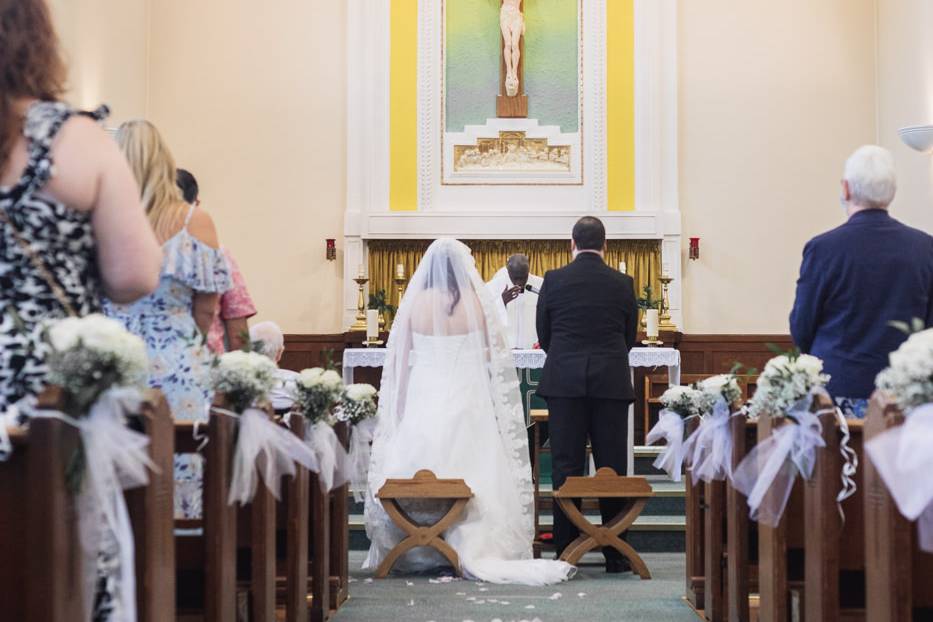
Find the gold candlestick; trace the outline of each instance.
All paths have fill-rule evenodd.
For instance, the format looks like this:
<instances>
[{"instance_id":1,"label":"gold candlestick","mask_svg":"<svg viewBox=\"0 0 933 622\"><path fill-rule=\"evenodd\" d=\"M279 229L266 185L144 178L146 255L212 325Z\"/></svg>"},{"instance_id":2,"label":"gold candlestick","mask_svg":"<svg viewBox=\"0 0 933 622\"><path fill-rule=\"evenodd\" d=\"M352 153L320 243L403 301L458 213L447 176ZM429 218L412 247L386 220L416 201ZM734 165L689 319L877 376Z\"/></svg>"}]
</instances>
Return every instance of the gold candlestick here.
<instances>
[{"instance_id":1,"label":"gold candlestick","mask_svg":"<svg viewBox=\"0 0 933 622\"><path fill-rule=\"evenodd\" d=\"M404 264L397 264L394 282L397 288L397 305L400 305L404 292L404 288L408 280L405 273Z\"/></svg>"},{"instance_id":2,"label":"gold candlestick","mask_svg":"<svg viewBox=\"0 0 933 622\"><path fill-rule=\"evenodd\" d=\"M674 279L668 275L663 275L659 278L662 284L662 292L661 311L659 319L659 328L663 331L677 332L677 327L672 321L670 311L669 286Z\"/></svg>"},{"instance_id":3,"label":"gold candlestick","mask_svg":"<svg viewBox=\"0 0 933 622\"><path fill-rule=\"evenodd\" d=\"M349 330L350 332L359 331L366 331L367 327L366 312L366 303L364 293L364 287L369 280L362 272L359 276L353 279L358 285L358 299L356 320Z\"/></svg>"}]
</instances>

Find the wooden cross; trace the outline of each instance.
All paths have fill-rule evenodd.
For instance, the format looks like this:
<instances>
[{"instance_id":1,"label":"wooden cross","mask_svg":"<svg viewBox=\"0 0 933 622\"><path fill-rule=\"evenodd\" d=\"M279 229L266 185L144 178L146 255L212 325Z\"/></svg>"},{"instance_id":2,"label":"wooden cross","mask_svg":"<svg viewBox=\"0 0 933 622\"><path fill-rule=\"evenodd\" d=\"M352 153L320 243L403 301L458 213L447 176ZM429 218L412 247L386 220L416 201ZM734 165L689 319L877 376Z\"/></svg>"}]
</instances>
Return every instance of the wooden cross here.
<instances>
[{"instance_id":1,"label":"wooden cross","mask_svg":"<svg viewBox=\"0 0 933 622\"><path fill-rule=\"evenodd\" d=\"M629 560L633 569L643 579L650 579L651 575L645 563L632 546L620 538L620 534L629 528L642 511L648 500L654 493L644 477L619 477L612 468L605 467L598 470L594 477L568 477L564 485L552 495L567 517L580 530L581 535L566 547L561 556L562 560L574 565L588 552L598 547L612 547ZM584 498L612 498L625 500L624 506L617 516L604 525L595 525L589 522L573 501Z\"/></svg>"},{"instance_id":2,"label":"wooden cross","mask_svg":"<svg viewBox=\"0 0 933 622\"><path fill-rule=\"evenodd\" d=\"M502 25L502 14L500 14L500 93L497 97L496 102L497 118L528 118L528 99L524 92L524 79L523 75L525 51L525 43L524 28L519 40L520 57L517 65L518 91L513 97L508 95L506 86L507 68L505 57L506 39L501 33ZM519 0L517 9L524 15L524 0ZM508 0L503 0L503 8L508 1Z\"/></svg>"},{"instance_id":3,"label":"wooden cross","mask_svg":"<svg viewBox=\"0 0 933 622\"><path fill-rule=\"evenodd\" d=\"M457 574L461 574L459 558L455 550L441 538L441 534L456 521L473 495L469 487L460 479L439 480L431 470L419 470L412 479L388 479L377 494L387 513L398 527L408 536L393 548L379 566L375 574L376 578L385 578L400 557L415 547L426 546L436 549L449 561ZM450 500L454 502L449 510L433 525L420 525L400 506L400 501L406 499L425 499Z\"/></svg>"}]
</instances>

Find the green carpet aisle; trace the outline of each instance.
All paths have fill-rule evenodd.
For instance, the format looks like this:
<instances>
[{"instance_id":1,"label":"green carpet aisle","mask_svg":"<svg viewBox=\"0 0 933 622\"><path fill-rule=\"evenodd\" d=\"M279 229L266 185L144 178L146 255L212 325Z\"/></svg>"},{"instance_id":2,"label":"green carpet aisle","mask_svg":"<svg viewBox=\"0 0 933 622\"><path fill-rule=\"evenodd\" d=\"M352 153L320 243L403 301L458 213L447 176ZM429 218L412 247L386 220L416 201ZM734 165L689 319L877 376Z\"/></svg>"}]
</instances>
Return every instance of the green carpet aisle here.
<instances>
[{"instance_id":1,"label":"green carpet aisle","mask_svg":"<svg viewBox=\"0 0 933 622\"><path fill-rule=\"evenodd\" d=\"M677 553L644 554L644 558L655 578L643 582L632 574L606 575L601 566L584 566L572 581L558 585L539 588L519 586L501 586L427 576L395 577L383 580L370 580L369 574L358 570L364 554L359 551L351 551L351 598L334 617L334 622L516 622L537 620L541 622L681 622L695 622L698 618L683 600L684 555ZM602 558L592 556L594 563Z\"/></svg>"}]
</instances>

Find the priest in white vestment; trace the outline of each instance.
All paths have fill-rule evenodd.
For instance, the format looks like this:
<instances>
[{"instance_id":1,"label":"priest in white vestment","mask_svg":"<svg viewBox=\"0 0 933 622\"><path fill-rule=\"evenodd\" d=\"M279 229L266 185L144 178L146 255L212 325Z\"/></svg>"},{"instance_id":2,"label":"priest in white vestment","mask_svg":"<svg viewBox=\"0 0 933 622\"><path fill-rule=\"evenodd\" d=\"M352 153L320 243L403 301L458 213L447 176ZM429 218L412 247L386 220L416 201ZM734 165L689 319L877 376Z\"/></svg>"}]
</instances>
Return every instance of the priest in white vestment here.
<instances>
[{"instance_id":1,"label":"priest in white vestment","mask_svg":"<svg viewBox=\"0 0 933 622\"><path fill-rule=\"evenodd\" d=\"M542 277L530 274L530 266L528 257L522 254L516 254L508 258L506 266L499 270L486 285L494 299L501 318L506 327L511 346L518 349L532 349L538 342L536 328L536 311L538 299L537 293L543 282ZM534 291L528 291L527 286L531 287Z\"/></svg>"}]
</instances>

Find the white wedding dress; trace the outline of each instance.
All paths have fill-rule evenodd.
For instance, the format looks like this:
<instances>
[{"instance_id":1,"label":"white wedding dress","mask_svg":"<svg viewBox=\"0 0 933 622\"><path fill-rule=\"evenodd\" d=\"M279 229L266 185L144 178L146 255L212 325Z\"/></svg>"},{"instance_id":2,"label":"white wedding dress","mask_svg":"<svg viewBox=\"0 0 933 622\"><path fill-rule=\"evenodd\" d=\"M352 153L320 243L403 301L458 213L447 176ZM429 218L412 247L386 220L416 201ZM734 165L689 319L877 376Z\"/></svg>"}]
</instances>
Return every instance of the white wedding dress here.
<instances>
[{"instance_id":1,"label":"white wedding dress","mask_svg":"<svg viewBox=\"0 0 933 622\"><path fill-rule=\"evenodd\" d=\"M375 496L387 478L409 478L422 469L430 469L440 478L463 479L474 493L461 517L443 536L458 554L465 576L489 582L545 585L569 579L576 569L563 562L533 559L533 496L527 438L518 384L501 321L465 246L453 240L439 240L432 245L412 280L393 327L383 375L378 426L374 441L366 504L367 533L373 543L363 567L374 569L404 536L388 517ZM449 564L434 549L418 548L408 553L395 567L402 572L418 572ZM447 510L437 502L427 501L405 507L415 520L437 519ZM452 297L437 292L455 292Z\"/></svg>"}]
</instances>

